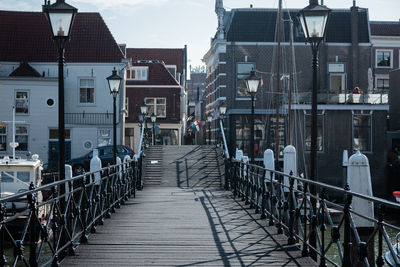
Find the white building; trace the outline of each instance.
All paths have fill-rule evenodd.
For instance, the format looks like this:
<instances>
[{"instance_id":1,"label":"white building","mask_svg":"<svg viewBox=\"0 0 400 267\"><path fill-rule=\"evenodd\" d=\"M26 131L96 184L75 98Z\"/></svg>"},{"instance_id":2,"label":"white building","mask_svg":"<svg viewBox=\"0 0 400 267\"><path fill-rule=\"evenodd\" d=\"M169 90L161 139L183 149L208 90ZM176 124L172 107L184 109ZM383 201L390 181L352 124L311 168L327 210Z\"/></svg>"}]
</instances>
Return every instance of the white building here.
<instances>
[{"instance_id":1,"label":"white building","mask_svg":"<svg viewBox=\"0 0 400 267\"><path fill-rule=\"evenodd\" d=\"M56 47L52 39L47 19L43 13L0 11L0 32L7 38L7 42L0 42L0 121L2 126L0 130L0 155L11 155L11 149L9 145L12 139L11 119L12 115L12 107L16 105L16 141L21 144L17 149L17 156L23 156L29 152L37 153L44 162L48 162L50 155L56 153L58 147L58 68ZM79 157L98 146L112 144L113 114L113 99L110 93L106 79L111 74L114 67L118 70L119 75L125 78L126 61L123 54L100 15L96 13L78 13L73 24L70 42L66 46L64 72L66 147L66 159ZM123 100L125 96L125 89L122 85L117 102L117 143L122 144L122 127L124 120L123 111Z\"/></svg>"}]
</instances>

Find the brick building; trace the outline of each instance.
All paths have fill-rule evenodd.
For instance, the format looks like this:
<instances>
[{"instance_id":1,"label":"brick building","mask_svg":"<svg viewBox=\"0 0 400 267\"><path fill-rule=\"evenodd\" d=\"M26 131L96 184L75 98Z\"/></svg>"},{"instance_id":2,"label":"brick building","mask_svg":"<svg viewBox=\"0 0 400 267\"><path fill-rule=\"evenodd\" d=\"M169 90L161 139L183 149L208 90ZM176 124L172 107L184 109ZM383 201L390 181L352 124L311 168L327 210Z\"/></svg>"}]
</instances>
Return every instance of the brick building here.
<instances>
[{"instance_id":1,"label":"brick building","mask_svg":"<svg viewBox=\"0 0 400 267\"><path fill-rule=\"evenodd\" d=\"M184 132L185 105L184 92L186 77L186 48L182 49L146 49L128 48L126 51L126 57L132 59L132 66L127 70L126 89L127 87L126 102L127 116L125 122L125 144L132 147L136 152L138 149L140 134L139 124L140 104L145 103L148 107L148 117L154 112L157 117L157 127L155 139L156 144L165 145L181 145ZM147 126L149 129L153 126L149 121Z\"/></svg>"},{"instance_id":2,"label":"brick building","mask_svg":"<svg viewBox=\"0 0 400 267\"><path fill-rule=\"evenodd\" d=\"M255 153L258 160L262 159L263 151L268 148L275 149L275 122L279 122L279 145L281 153L284 146L290 143L297 147L300 172L307 176L310 145L311 125L311 90L312 86L311 49L304 41L304 35L296 17L299 10L294 9L282 11L280 76L277 80L277 35L276 28L278 9L268 9L242 8L227 11L223 8L222 1L218 0L215 8L218 18L218 29L212 41L210 49L204 57L207 68L206 97L206 113L214 114L212 125L213 140L218 139L218 130L213 127L219 116L217 109L223 102L228 108L228 118L225 122L231 155L237 147L248 154L249 126L249 119L251 111L251 102L243 80L253 68L264 81L256 94L255 113ZM370 161L374 185L379 185L376 189L377 194L384 194L385 184L386 141L384 137L387 128L388 100L388 90L377 90L380 81L373 78L379 72L375 66L374 53L368 18L368 10L354 6L348 9L333 9L327 30L326 42L321 45L319 53L318 86L318 176L320 181L342 186L343 182L341 162L343 150L348 150L350 155L356 150L360 150L367 155ZM291 111L288 106L290 49L289 42L289 20L293 20L293 74ZM279 121L276 115L276 97L279 96ZM277 93L278 81L280 89Z\"/></svg>"}]
</instances>

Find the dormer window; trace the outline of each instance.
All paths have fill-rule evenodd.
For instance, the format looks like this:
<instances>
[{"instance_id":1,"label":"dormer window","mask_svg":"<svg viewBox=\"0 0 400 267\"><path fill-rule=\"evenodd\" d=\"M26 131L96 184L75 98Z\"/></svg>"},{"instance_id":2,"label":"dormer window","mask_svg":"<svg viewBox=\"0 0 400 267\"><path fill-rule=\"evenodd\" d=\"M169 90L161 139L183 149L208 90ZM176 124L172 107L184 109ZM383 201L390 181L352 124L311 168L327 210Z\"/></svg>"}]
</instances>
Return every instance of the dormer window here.
<instances>
[{"instance_id":1,"label":"dormer window","mask_svg":"<svg viewBox=\"0 0 400 267\"><path fill-rule=\"evenodd\" d=\"M175 79L177 79L176 72L176 65L166 65L166 67L171 74Z\"/></svg>"},{"instance_id":2,"label":"dormer window","mask_svg":"<svg viewBox=\"0 0 400 267\"><path fill-rule=\"evenodd\" d=\"M148 80L148 69L150 69L146 66L147 67L133 67L129 70L127 70L127 79L129 80L146 81Z\"/></svg>"}]
</instances>

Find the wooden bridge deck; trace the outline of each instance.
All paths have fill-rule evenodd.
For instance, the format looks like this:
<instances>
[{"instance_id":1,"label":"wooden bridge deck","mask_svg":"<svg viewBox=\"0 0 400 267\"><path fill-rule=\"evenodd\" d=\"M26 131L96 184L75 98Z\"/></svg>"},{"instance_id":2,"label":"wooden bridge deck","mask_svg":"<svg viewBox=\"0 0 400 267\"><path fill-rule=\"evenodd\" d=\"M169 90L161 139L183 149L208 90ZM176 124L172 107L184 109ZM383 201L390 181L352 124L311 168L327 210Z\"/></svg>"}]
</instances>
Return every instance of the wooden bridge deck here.
<instances>
[{"instance_id":1,"label":"wooden bridge deck","mask_svg":"<svg viewBox=\"0 0 400 267\"><path fill-rule=\"evenodd\" d=\"M89 243L79 246L75 256L66 257L61 266L268 266L317 266L310 258L302 258L299 250L292 246L286 246L286 238L282 235L276 235L276 227L266 227L266 221L259 219L259 215L243 206L243 202L234 200L231 193L221 190L217 187L209 188L191 188L157 186L146 188L138 193L136 199L131 199L109 219L106 220L104 225L97 228L97 233L90 236Z\"/></svg>"}]
</instances>

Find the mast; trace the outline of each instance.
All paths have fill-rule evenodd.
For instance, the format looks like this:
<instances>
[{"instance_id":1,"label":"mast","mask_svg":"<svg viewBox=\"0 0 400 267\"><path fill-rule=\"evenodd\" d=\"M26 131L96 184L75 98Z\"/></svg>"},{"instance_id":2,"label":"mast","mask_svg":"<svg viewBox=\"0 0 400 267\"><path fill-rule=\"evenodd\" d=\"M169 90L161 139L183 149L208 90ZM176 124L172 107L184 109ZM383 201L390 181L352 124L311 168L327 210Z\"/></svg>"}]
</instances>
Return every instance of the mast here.
<instances>
[{"instance_id":1,"label":"mast","mask_svg":"<svg viewBox=\"0 0 400 267\"><path fill-rule=\"evenodd\" d=\"M276 112L275 131L275 158L278 162L279 158L279 120L280 98L280 72L281 50L281 20L282 0L279 0L278 16L277 23L277 38L278 44L277 51L278 49L277 60L277 78L276 99Z\"/></svg>"},{"instance_id":2,"label":"mast","mask_svg":"<svg viewBox=\"0 0 400 267\"><path fill-rule=\"evenodd\" d=\"M289 65L289 83L288 90L289 88L288 101L288 145L292 145L291 134L291 117L292 117L291 113L292 97L293 77L293 22L290 18L290 47L289 58L290 56Z\"/></svg>"}]
</instances>

